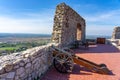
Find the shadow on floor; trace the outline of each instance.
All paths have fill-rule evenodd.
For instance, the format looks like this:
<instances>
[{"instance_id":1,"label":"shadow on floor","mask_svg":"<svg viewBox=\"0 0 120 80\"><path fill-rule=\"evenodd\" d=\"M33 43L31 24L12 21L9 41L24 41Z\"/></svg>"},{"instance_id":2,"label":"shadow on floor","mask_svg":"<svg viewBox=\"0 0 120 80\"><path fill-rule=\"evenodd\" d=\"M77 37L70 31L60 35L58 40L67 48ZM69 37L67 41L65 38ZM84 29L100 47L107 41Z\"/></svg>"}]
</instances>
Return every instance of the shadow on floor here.
<instances>
[{"instance_id":1,"label":"shadow on floor","mask_svg":"<svg viewBox=\"0 0 120 80\"><path fill-rule=\"evenodd\" d=\"M92 71L87 69L84 67L80 67L79 65L75 64L72 72L70 73L65 74L67 73L60 73L53 67L49 70L41 80L69 80L70 79L70 75L80 75L84 76L89 75L93 75L93 72ZM113 77L114 73L113 75L112 71L110 75L112 75ZM98 74L97 72L96 74Z\"/></svg>"},{"instance_id":2,"label":"shadow on floor","mask_svg":"<svg viewBox=\"0 0 120 80\"><path fill-rule=\"evenodd\" d=\"M90 70L84 67L80 66L77 64L75 64L74 67L72 74L83 75L93 75L91 74L96 72L93 72ZM114 75L112 71L111 70L109 74L106 75L110 75L114 76L115 74ZM97 74L99 74L98 72Z\"/></svg>"},{"instance_id":3,"label":"shadow on floor","mask_svg":"<svg viewBox=\"0 0 120 80\"><path fill-rule=\"evenodd\" d=\"M78 66L80 65L75 64L73 69L72 73L64 74L57 72L53 66L45 75L41 80L69 80L70 79L70 75L83 75L81 76L86 75L93 75L93 72L90 70L89 70L84 67ZM113 46L109 45L97 44L99 45L93 45L91 46L90 44L89 49L83 49L85 48L81 49L81 47L78 49L76 49L74 50L76 54L87 53L119 53L120 51L120 50L119 50ZM116 74L111 73L113 72L111 70L110 76L114 76ZM74 79L74 76L73 77Z\"/></svg>"},{"instance_id":4,"label":"shadow on floor","mask_svg":"<svg viewBox=\"0 0 120 80\"><path fill-rule=\"evenodd\" d=\"M76 54L83 53L116 53L120 52L120 50L115 47L115 46L103 44L98 44L96 45L90 45L89 48L84 48L86 47L81 46L77 49L74 49L74 51Z\"/></svg>"}]
</instances>

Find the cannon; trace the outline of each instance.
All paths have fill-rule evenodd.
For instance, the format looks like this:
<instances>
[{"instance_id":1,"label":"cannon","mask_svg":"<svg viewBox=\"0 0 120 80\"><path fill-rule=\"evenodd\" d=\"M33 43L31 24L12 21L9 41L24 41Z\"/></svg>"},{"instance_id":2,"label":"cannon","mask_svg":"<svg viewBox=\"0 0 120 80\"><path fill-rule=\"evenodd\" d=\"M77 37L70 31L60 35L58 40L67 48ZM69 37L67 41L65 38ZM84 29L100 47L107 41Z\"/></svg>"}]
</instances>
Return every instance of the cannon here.
<instances>
[{"instance_id":1,"label":"cannon","mask_svg":"<svg viewBox=\"0 0 120 80\"><path fill-rule=\"evenodd\" d=\"M61 49L56 47L52 45L51 48L54 59L53 58L53 63L56 70L61 73L65 73L72 72L72 71L74 64L75 63L88 69L92 71L93 72L103 74L110 74L111 71L109 70L105 64L97 64L93 62L83 58L79 57L74 54L73 53L70 49Z\"/></svg>"}]
</instances>

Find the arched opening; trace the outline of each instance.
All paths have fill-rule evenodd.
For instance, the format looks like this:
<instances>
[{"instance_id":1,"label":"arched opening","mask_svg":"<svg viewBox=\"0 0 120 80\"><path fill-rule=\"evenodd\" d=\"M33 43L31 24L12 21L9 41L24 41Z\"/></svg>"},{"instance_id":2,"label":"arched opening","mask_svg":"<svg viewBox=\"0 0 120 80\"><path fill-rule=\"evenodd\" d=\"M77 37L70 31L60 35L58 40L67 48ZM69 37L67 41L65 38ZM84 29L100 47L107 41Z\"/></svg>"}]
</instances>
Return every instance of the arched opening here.
<instances>
[{"instance_id":1,"label":"arched opening","mask_svg":"<svg viewBox=\"0 0 120 80\"><path fill-rule=\"evenodd\" d=\"M81 40L82 34L82 28L80 23L78 23L77 26L77 30L76 34L77 38L76 36L77 40Z\"/></svg>"}]
</instances>

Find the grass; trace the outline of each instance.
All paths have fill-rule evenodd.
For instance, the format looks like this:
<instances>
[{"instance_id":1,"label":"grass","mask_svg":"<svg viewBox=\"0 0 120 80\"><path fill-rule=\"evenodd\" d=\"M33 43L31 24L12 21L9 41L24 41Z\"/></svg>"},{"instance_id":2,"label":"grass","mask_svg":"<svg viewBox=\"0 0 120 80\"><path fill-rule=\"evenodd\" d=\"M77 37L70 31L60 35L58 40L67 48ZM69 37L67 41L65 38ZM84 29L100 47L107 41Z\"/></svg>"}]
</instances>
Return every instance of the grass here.
<instances>
[{"instance_id":1,"label":"grass","mask_svg":"<svg viewBox=\"0 0 120 80\"><path fill-rule=\"evenodd\" d=\"M4 47L0 48L0 50L10 50L19 49L19 47Z\"/></svg>"},{"instance_id":2,"label":"grass","mask_svg":"<svg viewBox=\"0 0 120 80\"><path fill-rule=\"evenodd\" d=\"M42 40L29 42L24 42L20 43L22 42L18 43L0 43L0 55L3 53L9 53L7 54L11 53L20 52L26 50L26 49L38 46L45 45L50 42L50 40L46 40L44 39Z\"/></svg>"}]
</instances>

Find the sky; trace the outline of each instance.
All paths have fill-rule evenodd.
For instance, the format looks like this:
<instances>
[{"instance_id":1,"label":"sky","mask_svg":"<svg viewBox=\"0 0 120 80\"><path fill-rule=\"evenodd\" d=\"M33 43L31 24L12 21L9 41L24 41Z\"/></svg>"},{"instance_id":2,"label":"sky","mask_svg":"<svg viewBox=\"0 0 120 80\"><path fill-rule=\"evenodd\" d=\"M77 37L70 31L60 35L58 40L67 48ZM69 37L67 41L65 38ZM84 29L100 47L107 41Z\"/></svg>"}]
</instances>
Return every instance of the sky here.
<instances>
[{"instance_id":1,"label":"sky","mask_svg":"<svg viewBox=\"0 0 120 80\"><path fill-rule=\"evenodd\" d=\"M53 20L55 12L56 6L61 3L63 2L70 6L86 20L86 31L87 35L112 35L112 34L114 27L119 26L120 26L120 0L0 0L0 33L25 33L44 34L50 34L52 33L53 23L54 22Z\"/></svg>"}]
</instances>

